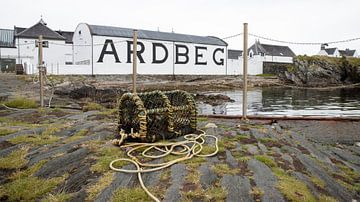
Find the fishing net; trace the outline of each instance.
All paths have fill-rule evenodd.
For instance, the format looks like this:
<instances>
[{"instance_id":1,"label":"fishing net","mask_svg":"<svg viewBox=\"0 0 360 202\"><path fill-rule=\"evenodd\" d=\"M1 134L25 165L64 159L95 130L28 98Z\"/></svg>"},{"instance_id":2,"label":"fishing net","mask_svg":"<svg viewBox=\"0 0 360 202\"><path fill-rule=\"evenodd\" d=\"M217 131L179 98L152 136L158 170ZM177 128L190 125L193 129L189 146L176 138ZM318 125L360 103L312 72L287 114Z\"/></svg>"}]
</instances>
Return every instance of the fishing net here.
<instances>
[{"instance_id":1,"label":"fishing net","mask_svg":"<svg viewBox=\"0 0 360 202\"><path fill-rule=\"evenodd\" d=\"M196 128L196 108L194 99L188 92L177 90L175 91L170 91L166 92L156 91L136 94L130 93L126 93L120 98L119 105L119 121L118 130L124 132L127 136L128 139L141 142L153 142L160 140L169 139L195 132Z\"/></svg>"}]
</instances>

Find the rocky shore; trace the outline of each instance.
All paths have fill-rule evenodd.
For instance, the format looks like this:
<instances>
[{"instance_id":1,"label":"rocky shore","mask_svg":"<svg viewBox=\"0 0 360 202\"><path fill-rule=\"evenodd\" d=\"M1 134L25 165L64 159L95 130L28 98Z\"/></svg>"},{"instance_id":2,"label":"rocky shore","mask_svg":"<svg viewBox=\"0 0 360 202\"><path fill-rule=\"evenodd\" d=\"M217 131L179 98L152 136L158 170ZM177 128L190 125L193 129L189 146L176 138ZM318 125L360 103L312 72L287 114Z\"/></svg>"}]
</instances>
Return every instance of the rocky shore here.
<instances>
[{"instance_id":1,"label":"rocky shore","mask_svg":"<svg viewBox=\"0 0 360 202\"><path fill-rule=\"evenodd\" d=\"M213 157L195 157L190 160L181 162L169 168L143 175L145 185L162 201L346 201L359 200L360 158L359 136L354 134L345 142L327 137L326 142L317 131L322 131L321 126L328 127L329 122L315 121L302 122L292 121L288 122L256 121L242 122L238 120L229 120L198 118L198 128L219 138L219 153ZM77 110L53 109L34 109L14 110L2 109L0 123L0 201L152 201L140 187L136 174L126 174L109 170L109 163L116 158L126 157L126 150L112 145L110 141L115 137L117 127L116 110L101 109L84 112ZM339 130L343 127L353 131L359 131L360 123L343 122L341 126L334 123L333 127ZM203 154L211 153L214 149L214 141L208 141L203 150ZM164 162L178 157L170 156L155 162ZM117 166L133 169L125 163ZM303 127L315 129L310 131L301 131ZM342 135L333 133L336 137Z\"/></svg>"}]
</instances>

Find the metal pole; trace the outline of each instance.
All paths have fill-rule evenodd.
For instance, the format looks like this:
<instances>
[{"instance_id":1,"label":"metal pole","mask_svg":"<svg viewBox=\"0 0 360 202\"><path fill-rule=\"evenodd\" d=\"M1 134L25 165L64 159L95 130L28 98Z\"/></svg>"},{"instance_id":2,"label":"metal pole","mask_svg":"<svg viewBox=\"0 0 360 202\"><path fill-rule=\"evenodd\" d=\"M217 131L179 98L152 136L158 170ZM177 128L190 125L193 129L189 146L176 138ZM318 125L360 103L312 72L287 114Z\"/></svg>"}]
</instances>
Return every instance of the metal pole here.
<instances>
[{"instance_id":1,"label":"metal pole","mask_svg":"<svg viewBox=\"0 0 360 202\"><path fill-rule=\"evenodd\" d=\"M248 59L248 23L244 23L244 28L243 49L243 111L242 120L247 120L247 77Z\"/></svg>"},{"instance_id":2,"label":"metal pole","mask_svg":"<svg viewBox=\"0 0 360 202\"><path fill-rule=\"evenodd\" d=\"M39 76L40 88L40 101L41 107L44 107L44 85L43 80L44 80L43 76L44 72L43 61L43 52L42 45L43 37L41 34L39 37L38 45L38 49L39 53L38 58Z\"/></svg>"},{"instance_id":3,"label":"metal pole","mask_svg":"<svg viewBox=\"0 0 360 202\"><path fill-rule=\"evenodd\" d=\"M134 30L133 35L133 73L132 77L133 83L133 93L136 93L136 83L137 67L137 30Z\"/></svg>"}]
</instances>

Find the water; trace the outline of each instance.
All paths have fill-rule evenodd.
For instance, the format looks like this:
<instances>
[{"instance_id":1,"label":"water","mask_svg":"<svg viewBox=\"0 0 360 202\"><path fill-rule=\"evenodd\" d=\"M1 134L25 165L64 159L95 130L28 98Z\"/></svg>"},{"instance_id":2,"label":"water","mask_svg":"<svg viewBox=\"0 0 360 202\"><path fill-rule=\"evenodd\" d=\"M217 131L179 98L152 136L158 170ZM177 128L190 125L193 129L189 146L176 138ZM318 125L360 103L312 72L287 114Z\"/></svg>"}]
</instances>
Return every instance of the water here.
<instances>
[{"instance_id":1,"label":"water","mask_svg":"<svg viewBox=\"0 0 360 202\"><path fill-rule=\"evenodd\" d=\"M338 117L342 116L351 117L360 117L360 88L350 88L326 90L310 89L295 89L280 87L267 87L248 91L248 115L277 116L327 116ZM207 115L211 114L234 115L242 115L242 90L234 90L236 91L214 92L205 92L205 94L224 94L236 101L232 103L228 103L218 106L213 106L206 104L198 104L198 113Z\"/></svg>"}]
</instances>

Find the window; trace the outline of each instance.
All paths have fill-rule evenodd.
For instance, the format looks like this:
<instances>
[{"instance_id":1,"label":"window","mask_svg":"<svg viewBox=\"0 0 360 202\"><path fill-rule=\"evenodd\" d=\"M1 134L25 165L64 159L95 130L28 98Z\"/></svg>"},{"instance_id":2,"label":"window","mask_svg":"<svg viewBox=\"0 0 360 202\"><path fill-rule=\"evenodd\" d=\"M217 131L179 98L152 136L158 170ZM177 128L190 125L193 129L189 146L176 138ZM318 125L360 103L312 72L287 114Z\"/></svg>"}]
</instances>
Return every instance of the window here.
<instances>
[{"instance_id":1,"label":"window","mask_svg":"<svg viewBox=\"0 0 360 202\"><path fill-rule=\"evenodd\" d=\"M44 48L48 48L49 46L49 42L47 41L42 41L42 47ZM35 46L38 47L38 43L39 43L37 39L35 42Z\"/></svg>"}]
</instances>

